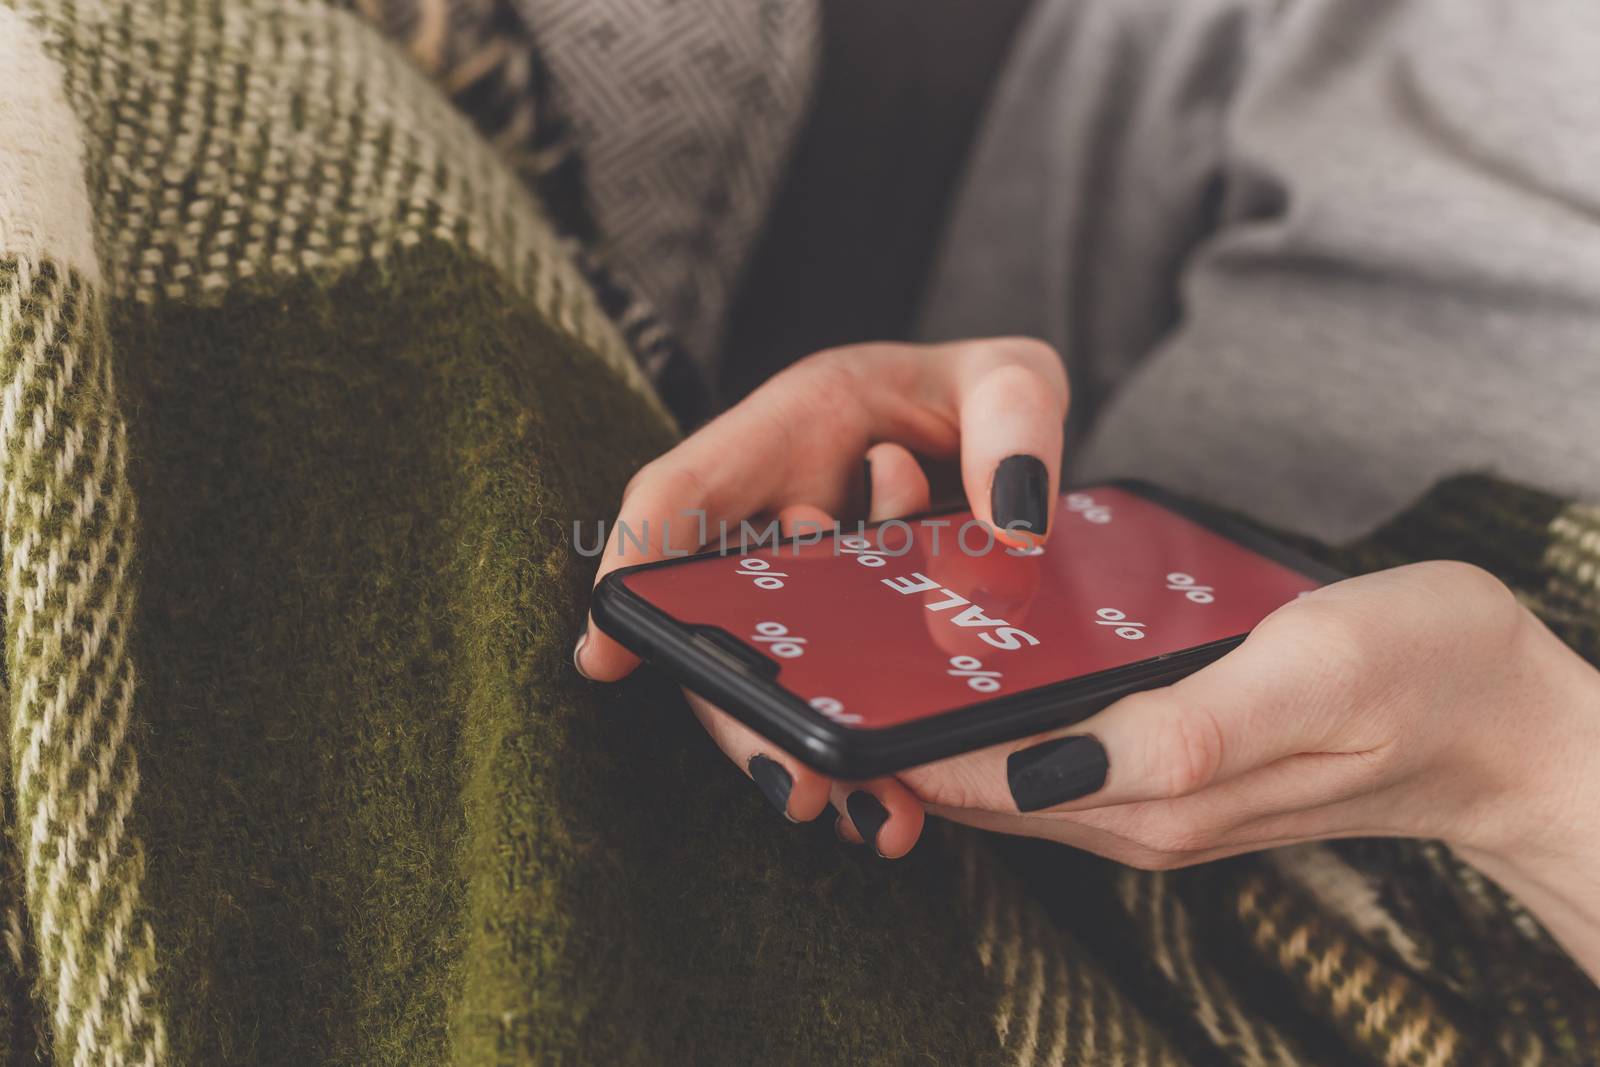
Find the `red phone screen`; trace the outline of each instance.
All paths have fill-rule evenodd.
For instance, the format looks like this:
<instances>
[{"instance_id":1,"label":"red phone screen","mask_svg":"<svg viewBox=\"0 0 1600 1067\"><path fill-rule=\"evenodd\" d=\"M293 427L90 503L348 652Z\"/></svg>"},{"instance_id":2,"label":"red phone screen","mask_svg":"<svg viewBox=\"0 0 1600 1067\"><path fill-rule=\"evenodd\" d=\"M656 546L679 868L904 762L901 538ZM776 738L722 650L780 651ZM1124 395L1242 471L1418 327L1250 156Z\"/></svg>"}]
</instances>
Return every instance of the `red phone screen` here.
<instances>
[{"instance_id":1,"label":"red phone screen","mask_svg":"<svg viewBox=\"0 0 1600 1067\"><path fill-rule=\"evenodd\" d=\"M1137 494L1110 486L1065 495L1049 542L1032 556L1008 551L966 512L909 520L796 544L645 569L624 576L628 588L681 623L720 628L778 663L778 683L839 724L863 730L893 726L992 699L1158 657L1248 632L1276 608L1322 583Z\"/></svg>"}]
</instances>

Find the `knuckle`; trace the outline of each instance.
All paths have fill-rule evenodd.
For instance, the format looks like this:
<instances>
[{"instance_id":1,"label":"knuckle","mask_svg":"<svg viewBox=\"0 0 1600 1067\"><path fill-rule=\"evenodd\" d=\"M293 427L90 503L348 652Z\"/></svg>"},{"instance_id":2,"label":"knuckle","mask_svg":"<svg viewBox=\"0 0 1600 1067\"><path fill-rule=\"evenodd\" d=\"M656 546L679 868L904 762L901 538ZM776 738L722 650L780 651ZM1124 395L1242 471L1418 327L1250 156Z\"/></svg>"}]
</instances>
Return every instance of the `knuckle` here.
<instances>
[{"instance_id":1,"label":"knuckle","mask_svg":"<svg viewBox=\"0 0 1600 1067\"><path fill-rule=\"evenodd\" d=\"M1025 337L999 337L972 342L971 356L983 370L983 376L992 381L1004 384L1009 392L1019 392L1031 397L1049 397L1055 400L1064 399L1067 387L1066 374L1060 356L1052 346L1041 340Z\"/></svg>"},{"instance_id":2,"label":"knuckle","mask_svg":"<svg viewBox=\"0 0 1600 1067\"><path fill-rule=\"evenodd\" d=\"M630 483L630 491L636 482L639 490L648 492L653 500L671 501L675 506L690 508L703 506L709 491L705 478L693 467L677 461L669 454L645 466Z\"/></svg>"},{"instance_id":3,"label":"knuckle","mask_svg":"<svg viewBox=\"0 0 1600 1067\"><path fill-rule=\"evenodd\" d=\"M1305 598L1291 600L1268 614L1250 634L1256 645L1271 643L1279 649L1293 645L1298 646L1310 641L1321 641L1335 631L1347 626L1350 613L1345 601L1324 595L1330 590L1322 589Z\"/></svg>"},{"instance_id":4,"label":"knuckle","mask_svg":"<svg viewBox=\"0 0 1600 1067\"><path fill-rule=\"evenodd\" d=\"M983 377L983 386L996 399L1002 398L1017 405L1026 404L1044 409L1053 394L1050 385L1038 371L1030 367L1014 363L1005 363L987 370Z\"/></svg>"},{"instance_id":5,"label":"knuckle","mask_svg":"<svg viewBox=\"0 0 1600 1067\"><path fill-rule=\"evenodd\" d=\"M1222 726L1211 712L1197 703L1172 705L1161 725L1155 732L1154 768L1159 792L1166 797L1186 796L1203 788L1215 778L1223 763L1225 742Z\"/></svg>"},{"instance_id":6,"label":"knuckle","mask_svg":"<svg viewBox=\"0 0 1600 1067\"><path fill-rule=\"evenodd\" d=\"M1438 559L1420 562L1412 565L1411 569L1414 573L1454 585L1459 584L1466 588L1475 588L1481 591L1503 589L1502 583L1489 572L1480 566L1466 561L1447 559Z\"/></svg>"},{"instance_id":7,"label":"knuckle","mask_svg":"<svg viewBox=\"0 0 1600 1067\"><path fill-rule=\"evenodd\" d=\"M861 360L868 358L866 354L850 348L836 348L823 350L809 355L784 374L790 374L809 391L826 395L849 395L855 384L856 370Z\"/></svg>"},{"instance_id":8,"label":"knuckle","mask_svg":"<svg viewBox=\"0 0 1600 1067\"><path fill-rule=\"evenodd\" d=\"M1069 395L1069 383L1063 359L1053 346L1041 340L1030 338L1019 338L1014 340L1018 347L1018 356L1033 370L1056 401L1065 404Z\"/></svg>"},{"instance_id":9,"label":"knuckle","mask_svg":"<svg viewBox=\"0 0 1600 1067\"><path fill-rule=\"evenodd\" d=\"M669 454L645 466L629 481L611 536L619 554L645 553L647 558L653 558L670 549L694 548L698 545L707 515L713 513L718 506L708 482L694 467L679 462Z\"/></svg>"},{"instance_id":10,"label":"knuckle","mask_svg":"<svg viewBox=\"0 0 1600 1067\"><path fill-rule=\"evenodd\" d=\"M624 503L653 482L658 472L661 459L659 458L643 465L630 477L623 489L622 498Z\"/></svg>"},{"instance_id":11,"label":"knuckle","mask_svg":"<svg viewBox=\"0 0 1600 1067\"><path fill-rule=\"evenodd\" d=\"M921 804L942 808L976 810L1000 810L993 789L985 787L985 783L975 769L968 767L960 758L902 772L897 776Z\"/></svg>"},{"instance_id":12,"label":"knuckle","mask_svg":"<svg viewBox=\"0 0 1600 1067\"><path fill-rule=\"evenodd\" d=\"M845 349L816 351L776 373L732 410L757 420L778 422L811 409L825 407L829 398L849 389L847 381L852 374L850 362L844 358Z\"/></svg>"},{"instance_id":13,"label":"knuckle","mask_svg":"<svg viewBox=\"0 0 1600 1067\"><path fill-rule=\"evenodd\" d=\"M1384 653L1382 635L1343 599L1313 597L1290 603L1267 617L1245 643L1262 656L1260 666L1272 672L1272 676L1304 693L1351 691L1367 677L1375 656Z\"/></svg>"},{"instance_id":14,"label":"knuckle","mask_svg":"<svg viewBox=\"0 0 1600 1067\"><path fill-rule=\"evenodd\" d=\"M771 409L775 430L793 446L798 427L807 428L800 438L825 440L843 435L853 438L864 436L866 422L862 399L869 391L870 373L863 369L874 361L869 346L852 346L817 352L800 361L773 379L769 386L782 384L771 393L776 403Z\"/></svg>"},{"instance_id":15,"label":"knuckle","mask_svg":"<svg viewBox=\"0 0 1600 1067\"><path fill-rule=\"evenodd\" d=\"M1486 615L1497 619L1510 617L1519 607L1515 595L1503 581L1482 567L1462 561L1450 560L1436 560L1413 565L1413 570L1432 588L1443 590L1451 603L1480 617Z\"/></svg>"},{"instance_id":16,"label":"knuckle","mask_svg":"<svg viewBox=\"0 0 1600 1067\"><path fill-rule=\"evenodd\" d=\"M996 338L994 344L1007 358L1030 367L1049 380L1054 381L1064 377L1060 355L1054 347L1042 339L1018 335Z\"/></svg>"}]
</instances>

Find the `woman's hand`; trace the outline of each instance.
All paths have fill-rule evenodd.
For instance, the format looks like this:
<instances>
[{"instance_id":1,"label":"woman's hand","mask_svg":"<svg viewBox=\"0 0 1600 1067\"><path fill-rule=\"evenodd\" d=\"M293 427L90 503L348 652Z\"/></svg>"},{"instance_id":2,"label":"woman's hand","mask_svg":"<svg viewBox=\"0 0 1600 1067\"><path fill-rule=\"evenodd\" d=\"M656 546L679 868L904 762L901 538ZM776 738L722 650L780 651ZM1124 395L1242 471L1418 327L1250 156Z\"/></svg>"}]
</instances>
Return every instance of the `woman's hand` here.
<instances>
[{"instance_id":1,"label":"woman's hand","mask_svg":"<svg viewBox=\"0 0 1600 1067\"><path fill-rule=\"evenodd\" d=\"M1389 835L1442 838L1525 902L1593 974L1600 971L1600 752L1600 676L1557 640L1489 574L1463 564L1434 561L1353 579L1305 596L1272 614L1231 654L1171 687L1130 696L1074 727L856 784L829 781L691 694L691 704L716 741L790 820L810 820L832 802L846 840L868 840L887 858L910 851L922 829L924 810L982 828L1054 839L1140 867L1169 868L1292 842L1348 836ZM959 454L967 498L977 517L1026 538L1046 535L1055 498L1067 386L1055 354L1037 342L1005 339L937 346L865 345L822 353L798 364L637 475L629 485L599 573L696 546L683 537L700 509L709 528L759 516L825 521L850 507L862 455L869 457L874 521L926 510L929 486L909 448L931 457ZM638 660L591 624L574 654L580 671L595 680L620 679ZM647 550L620 554L620 524L646 536Z\"/></svg>"},{"instance_id":2,"label":"woman's hand","mask_svg":"<svg viewBox=\"0 0 1600 1067\"><path fill-rule=\"evenodd\" d=\"M698 531L753 518L825 522L860 504L863 456L870 474L870 519L887 519L928 509L929 484L911 450L933 458L959 456L963 486L974 514L1017 543L1046 537L1055 501L1068 392L1059 357L1047 345L1026 339L1003 338L930 346L869 343L815 354L778 375L735 407L638 472L628 485L597 574L698 547ZM718 744L789 819L813 820L831 801L840 813L839 830L849 840L871 839L880 854L893 858L910 850L922 828L922 808L903 785L891 778L848 784L831 782L691 693L691 705ZM637 666L638 659L591 622L574 652L577 669L593 680L616 681ZM646 543L644 550L619 535L624 528Z\"/></svg>"},{"instance_id":3,"label":"woman's hand","mask_svg":"<svg viewBox=\"0 0 1600 1067\"><path fill-rule=\"evenodd\" d=\"M1346 836L1439 837L1455 846L1530 906L1593 974L1600 971L1600 718L1600 676L1561 643L1492 576L1466 564L1432 561L1351 579L1300 598L1267 617L1235 652L1170 687L1130 696L1070 729L904 771L898 777L930 812L986 829L1049 838L1142 868L1171 868L1278 845Z\"/></svg>"}]
</instances>

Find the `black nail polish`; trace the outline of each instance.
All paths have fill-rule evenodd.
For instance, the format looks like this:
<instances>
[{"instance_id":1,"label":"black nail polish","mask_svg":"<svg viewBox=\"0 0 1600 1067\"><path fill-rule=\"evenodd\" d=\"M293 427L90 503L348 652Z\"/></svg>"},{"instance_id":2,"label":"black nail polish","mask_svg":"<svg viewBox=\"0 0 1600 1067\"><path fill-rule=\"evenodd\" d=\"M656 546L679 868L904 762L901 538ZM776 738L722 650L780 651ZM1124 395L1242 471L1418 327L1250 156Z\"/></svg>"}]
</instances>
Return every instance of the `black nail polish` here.
<instances>
[{"instance_id":1,"label":"black nail polish","mask_svg":"<svg viewBox=\"0 0 1600 1067\"><path fill-rule=\"evenodd\" d=\"M1108 758L1103 745L1093 736L1079 735L1056 739L1011 754L1007 761L1008 784L1019 811L1026 812L1041 810L1094 793L1105 785L1108 768Z\"/></svg>"},{"instance_id":2,"label":"black nail polish","mask_svg":"<svg viewBox=\"0 0 1600 1067\"><path fill-rule=\"evenodd\" d=\"M872 464L869 457L864 457L862 462L864 514L870 517L873 493Z\"/></svg>"},{"instance_id":3,"label":"black nail polish","mask_svg":"<svg viewBox=\"0 0 1600 1067\"><path fill-rule=\"evenodd\" d=\"M787 805L793 784L791 776L781 764L763 755L752 756L747 766L749 773L766 799L786 818L794 821L788 814Z\"/></svg>"},{"instance_id":4,"label":"black nail polish","mask_svg":"<svg viewBox=\"0 0 1600 1067\"><path fill-rule=\"evenodd\" d=\"M1049 477L1047 469L1041 460L1031 455L1014 455L1003 460L996 469L991 488L991 507L994 524L998 528L1024 531L1043 536L1047 531Z\"/></svg>"},{"instance_id":5,"label":"black nail polish","mask_svg":"<svg viewBox=\"0 0 1600 1067\"><path fill-rule=\"evenodd\" d=\"M859 790L847 796L846 807L855 828L862 838L878 852L877 837L889 817L888 811L875 795L864 790Z\"/></svg>"}]
</instances>

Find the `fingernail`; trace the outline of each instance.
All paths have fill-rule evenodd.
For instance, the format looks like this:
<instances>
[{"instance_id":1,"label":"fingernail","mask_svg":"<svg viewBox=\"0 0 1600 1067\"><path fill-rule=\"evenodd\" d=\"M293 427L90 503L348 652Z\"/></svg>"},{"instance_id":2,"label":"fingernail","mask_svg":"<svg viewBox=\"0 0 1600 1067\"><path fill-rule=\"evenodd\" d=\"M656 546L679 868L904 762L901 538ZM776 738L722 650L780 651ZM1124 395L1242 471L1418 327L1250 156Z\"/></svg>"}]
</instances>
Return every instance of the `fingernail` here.
<instances>
[{"instance_id":1,"label":"fingernail","mask_svg":"<svg viewBox=\"0 0 1600 1067\"><path fill-rule=\"evenodd\" d=\"M870 517L873 494L872 463L869 457L864 457L862 462L863 480L863 496L866 514Z\"/></svg>"},{"instance_id":2,"label":"fingernail","mask_svg":"<svg viewBox=\"0 0 1600 1067\"><path fill-rule=\"evenodd\" d=\"M593 681L584 669L581 663L581 653L588 640L588 633L586 629L576 642L573 653L573 665L578 674L586 680Z\"/></svg>"},{"instance_id":3,"label":"fingernail","mask_svg":"<svg viewBox=\"0 0 1600 1067\"><path fill-rule=\"evenodd\" d=\"M1027 812L1041 810L1094 793L1104 786L1108 769L1108 759L1103 745L1093 736L1079 735L1056 739L1010 754L1007 761L1008 784L1019 812Z\"/></svg>"},{"instance_id":4,"label":"fingernail","mask_svg":"<svg viewBox=\"0 0 1600 1067\"><path fill-rule=\"evenodd\" d=\"M864 790L858 790L847 797L846 807L853 825L864 841L872 846L882 856L877 844L877 836L889 817L888 811L875 795Z\"/></svg>"},{"instance_id":5,"label":"fingernail","mask_svg":"<svg viewBox=\"0 0 1600 1067\"><path fill-rule=\"evenodd\" d=\"M845 830L846 822L844 816L840 816L836 818L834 825L834 831L837 838L842 842L849 844L857 844L853 840L848 837Z\"/></svg>"},{"instance_id":6,"label":"fingernail","mask_svg":"<svg viewBox=\"0 0 1600 1067\"><path fill-rule=\"evenodd\" d=\"M1042 537L1046 532L1048 521L1048 497L1049 475L1042 461L1032 455L1014 455L1003 460L996 469L991 488L991 508L994 524L998 529L1025 531Z\"/></svg>"},{"instance_id":7,"label":"fingernail","mask_svg":"<svg viewBox=\"0 0 1600 1067\"><path fill-rule=\"evenodd\" d=\"M769 802L790 822L796 821L788 814L787 805L793 785L792 778L783 765L763 755L758 754L750 758L747 767L750 775Z\"/></svg>"},{"instance_id":8,"label":"fingernail","mask_svg":"<svg viewBox=\"0 0 1600 1067\"><path fill-rule=\"evenodd\" d=\"M989 509L994 518L995 526L1001 530L1021 531L1043 537L1050 523L1050 473L1036 456L1009 456L996 467L994 484L989 489Z\"/></svg>"}]
</instances>

